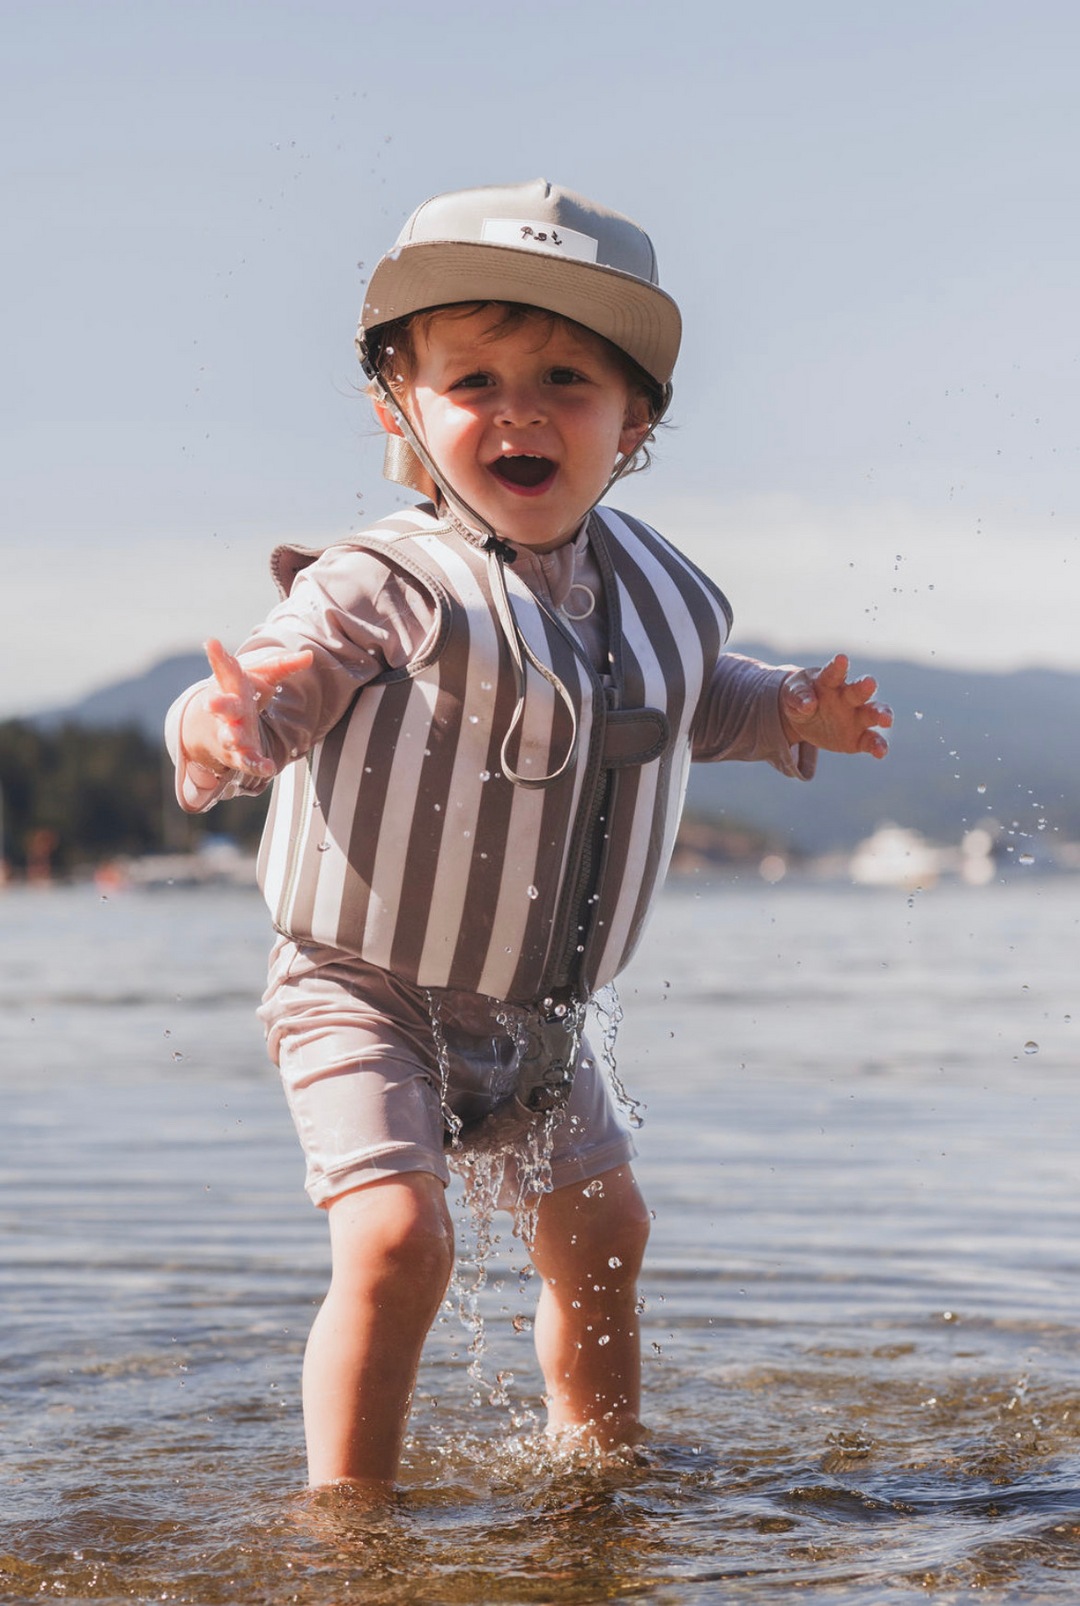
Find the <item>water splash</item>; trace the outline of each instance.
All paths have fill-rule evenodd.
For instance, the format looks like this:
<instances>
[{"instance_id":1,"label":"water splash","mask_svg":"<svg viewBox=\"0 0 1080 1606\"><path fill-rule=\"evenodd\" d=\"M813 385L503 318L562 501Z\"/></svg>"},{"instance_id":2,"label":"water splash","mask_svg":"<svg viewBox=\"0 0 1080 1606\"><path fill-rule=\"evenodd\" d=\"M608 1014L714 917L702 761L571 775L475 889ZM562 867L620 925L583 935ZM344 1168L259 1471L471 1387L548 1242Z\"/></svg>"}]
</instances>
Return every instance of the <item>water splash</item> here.
<instances>
[{"instance_id":1,"label":"water splash","mask_svg":"<svg viewBox=\"0 0 1080 1606\"><path fill-rule=\"evenodd\" d=\"M616 1055L616 1043L624 1012L614 982L598 991L592 1000L601 1034L601 1052L609 1085L617 1104L624 1112L630 1125L637 1130L644 1125L645 1104L631 1095L626 1088L618 1071Z\"/></svg>"},{"instance_id":2,"label":"water splash","mask_svg":"<svg viewBox=\"0 0 1080 1606\"><path fill-rule=\"evenodd\" d=\"M533 1417L516 1413L508 1391L513 1374L501 1371L490 1385L482 1369L488 1345L480 1299L488 1282L489 1263L501 1240L494 1228L495 1210L506 1206L514 1214L513 1234L529 1248L535 1240L542 1197L552 1191L552 1154L572 1083L569 1071L578 1058L585 1015L584 1006L573 1005L552 1016L506 1003L492 1004L492 1022L512 1047L509 1055L499 1054L498 1039L493 1037L490 1114L467 1127L451 1103L452 1060L438 994L425 990L439 1074L439 1094L449 1162L464 1184L469 1247L457 1256L451 1285L450 1308L455 1310L468 1336L468 1375L478 1387L473 1403L482 1404L485 1389L489 1404L510 1408L515 1428Z\"/></svg>"}]
</instances>

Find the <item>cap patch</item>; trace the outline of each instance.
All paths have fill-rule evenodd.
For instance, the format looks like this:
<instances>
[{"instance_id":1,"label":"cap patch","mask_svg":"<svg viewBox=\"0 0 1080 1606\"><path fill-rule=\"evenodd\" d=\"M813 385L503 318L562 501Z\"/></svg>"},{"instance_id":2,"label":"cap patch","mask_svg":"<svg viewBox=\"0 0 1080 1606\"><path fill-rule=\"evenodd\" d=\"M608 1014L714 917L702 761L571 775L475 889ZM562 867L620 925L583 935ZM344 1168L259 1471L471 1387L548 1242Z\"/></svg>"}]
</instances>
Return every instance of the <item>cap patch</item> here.
<instances>
[{"instance_id":1,"label":"cap patch","mask_svg":"<svg viewBox=\"0 0 1080 1606\"><path fill-rule=\"evenodd\" d=\"M535 250L591 263L597 260L598 242L595 238L574 230L547 222L515 218L484 218L480 238L484 242Z\"/></svg>"}]
</instances>

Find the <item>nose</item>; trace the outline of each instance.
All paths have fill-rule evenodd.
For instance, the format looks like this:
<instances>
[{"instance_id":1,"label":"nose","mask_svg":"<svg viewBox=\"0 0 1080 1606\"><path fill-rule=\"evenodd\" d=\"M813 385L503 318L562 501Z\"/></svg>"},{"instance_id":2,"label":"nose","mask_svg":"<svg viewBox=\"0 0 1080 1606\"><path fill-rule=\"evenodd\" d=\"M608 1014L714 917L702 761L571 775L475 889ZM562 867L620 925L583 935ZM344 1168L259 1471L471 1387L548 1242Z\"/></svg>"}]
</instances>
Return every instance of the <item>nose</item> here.
<instances>
[{"instance_id":1,"label":"nose","mask_svg":"<svg viewBox=\"0 0 1080 1606\"><path fill-rule=\"evenodd\" d=\"M546 422L546 413L540 388L532 384L521 383L513 386L505 386L499 400L496 416L497 423L506 427L523 427Z\"/></svg>"}]
</instances>

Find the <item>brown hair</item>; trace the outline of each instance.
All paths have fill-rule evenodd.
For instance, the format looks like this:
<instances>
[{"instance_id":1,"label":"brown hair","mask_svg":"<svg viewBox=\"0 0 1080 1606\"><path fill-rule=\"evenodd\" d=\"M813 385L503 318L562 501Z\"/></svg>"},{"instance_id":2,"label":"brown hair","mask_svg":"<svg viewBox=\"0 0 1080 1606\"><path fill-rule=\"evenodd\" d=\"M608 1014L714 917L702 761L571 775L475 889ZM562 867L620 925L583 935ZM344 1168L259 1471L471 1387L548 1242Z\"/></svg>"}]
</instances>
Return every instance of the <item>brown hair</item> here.
<instances>
[{"instance_id":1,"label":"brown hair","mask_svg":"<svg viewBox=\"0 0 1080 1606\"><path fill-rule=\"evenodd\" d=\"M563 315L527 304L478 300L431 307L383 325L373 332L371 339L373 361L386 387L398 395L416 373L415 331L426 332L436 318L450 316L464 319L489 308L498 315L483 338L491 342L530 324L540 325L545 331L544 340L559 326L575 334L583 333L600 342L623 374L630 396L645 401L650 421L649 430L634 454L633 473L648 466L650 459L648 445L666 407L666 390L617 345Z\"/></svg>"}]
</instances>

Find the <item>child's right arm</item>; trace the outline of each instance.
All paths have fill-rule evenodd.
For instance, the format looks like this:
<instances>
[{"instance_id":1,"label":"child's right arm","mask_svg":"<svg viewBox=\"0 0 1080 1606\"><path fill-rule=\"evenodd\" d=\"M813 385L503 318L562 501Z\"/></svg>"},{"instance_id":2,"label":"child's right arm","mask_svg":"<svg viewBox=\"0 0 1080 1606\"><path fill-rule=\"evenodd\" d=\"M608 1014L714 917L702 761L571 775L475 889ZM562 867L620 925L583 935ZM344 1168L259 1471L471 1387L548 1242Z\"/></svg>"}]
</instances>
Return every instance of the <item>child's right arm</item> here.
<instances>
[{"instance_id":1,"label":"child's right arm","mask_svg":"<svg viewBox=\"0 0 1080 1606\"><path fill-rule=\"evenodd\" d=\"M219 641L212 639L205 644L214 679L191 697L182 711L178 738L188 764L198 766L219 780L226 770L265 780L275 773L274 763L264 752L258 717L260 710L288 677L311 666L313 655L310 650L276 654L244 664L227 652Z\"/></svg>"},{"instance_id":2,"label":"child's right arm","mask_svg":"<svg viewBox=\"0 0 1080 1606\"><path fill-rule=\"evenodd\" d=\"M184 812L200 813L237 794L257 795L286 764L309 751L344 715L363 686L383 672L405 666L428 637L436 621L436 607L425 591L382 558L340 546L305 564L288 586L288 595L250 635L234 658L215 641L206 644L214 677L189 689L174 702L166 722L166 743L176 765L176 798Z\"/></svg>"}]
</instances>

